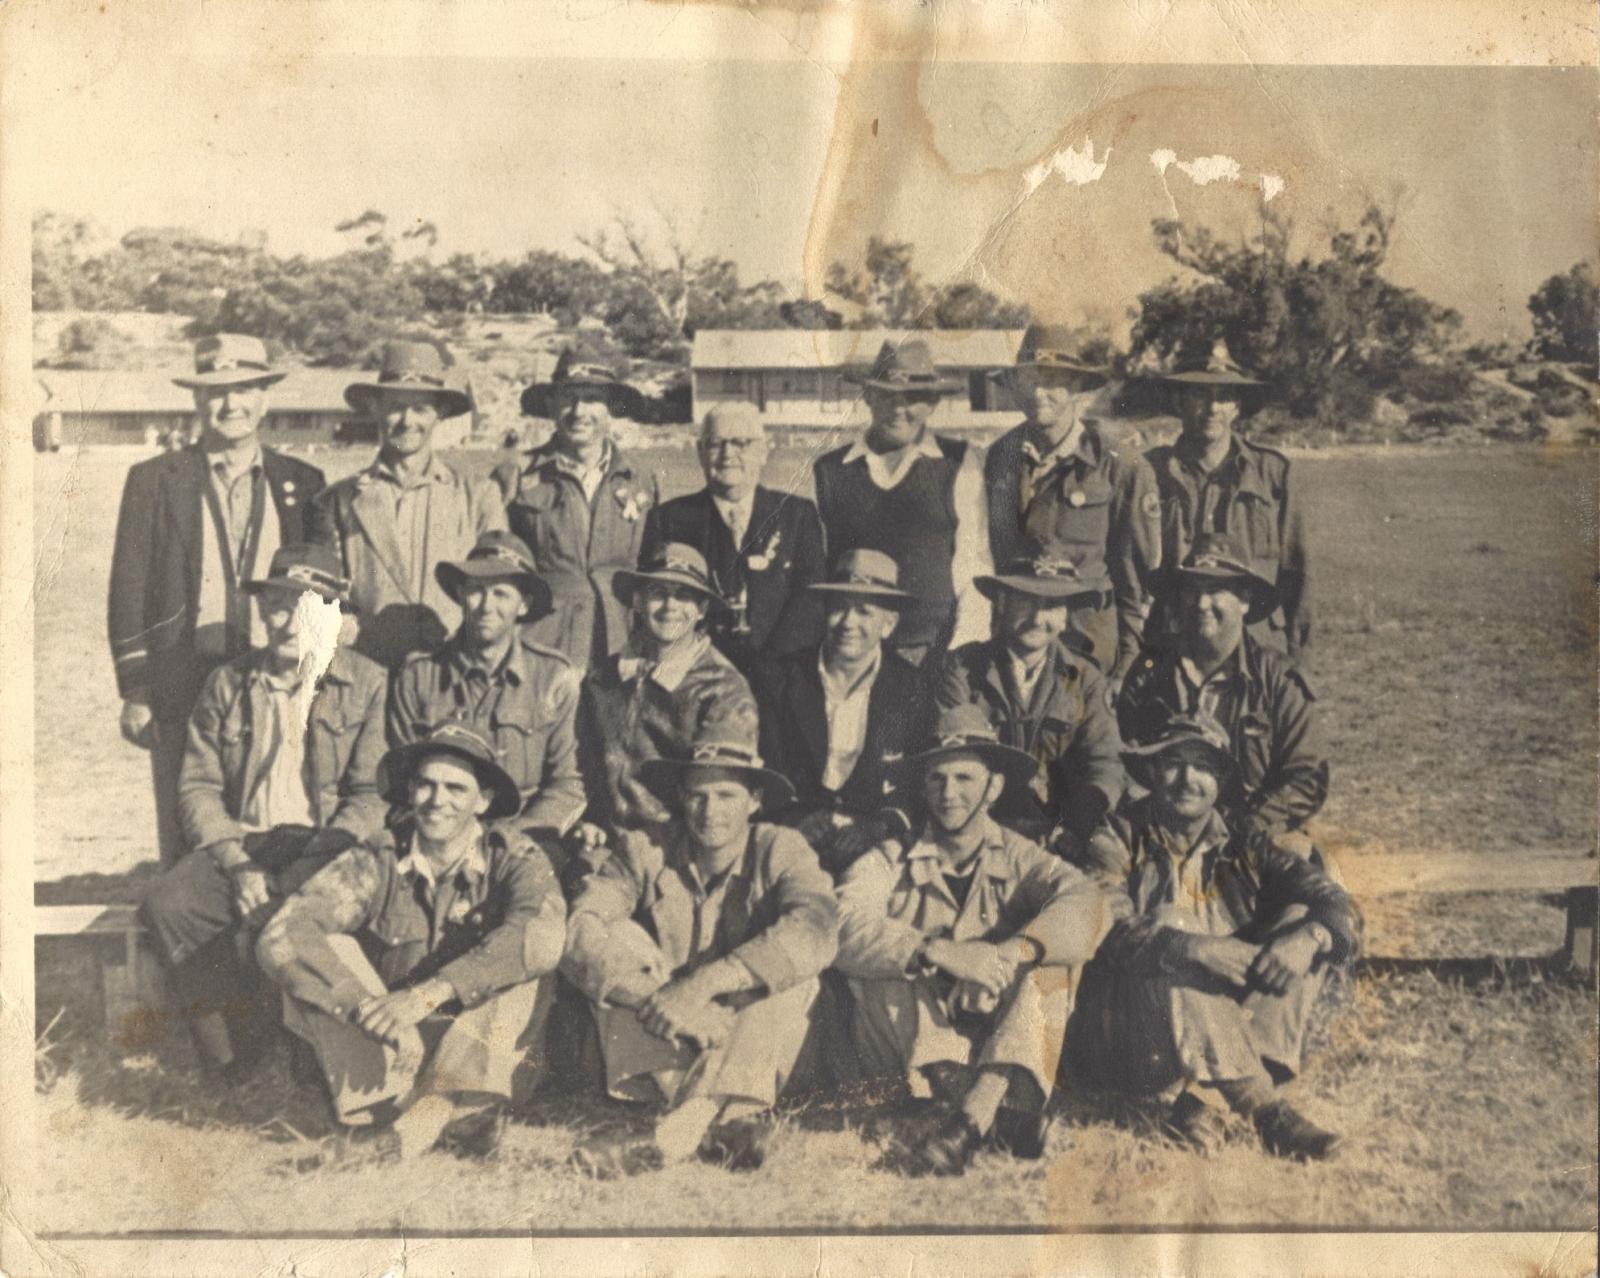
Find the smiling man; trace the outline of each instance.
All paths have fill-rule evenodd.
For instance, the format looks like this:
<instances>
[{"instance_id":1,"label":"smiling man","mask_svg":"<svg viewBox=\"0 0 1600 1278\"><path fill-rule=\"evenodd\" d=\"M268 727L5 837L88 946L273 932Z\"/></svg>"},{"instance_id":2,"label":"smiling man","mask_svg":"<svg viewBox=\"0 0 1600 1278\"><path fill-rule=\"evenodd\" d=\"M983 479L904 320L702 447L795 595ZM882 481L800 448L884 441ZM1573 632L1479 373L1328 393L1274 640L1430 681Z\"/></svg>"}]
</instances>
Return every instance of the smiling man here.
<instances>
[{"instance_id":1,"label":"smiling man","mask_svg":"<svg viewBox=\"0 0 1600 1278\"><path fill-rule=\"evenodd\" d=\"M523 630L528 620L544 615L549 606L549 592L535 570L529 549L508 531L485 532L464 560L441 562L434 571L440 587L461 609L462 622L454 636L434 652L415 655L395 676L388 712L388 735L393 747L423 740L432 727L451 718L469 723L493 743L499 762L511 776L523 798L518 825L557 837L565 834L581 815L586 802L579 766L576 728L581 679L564 655L534 642Z\"/></svg>"},{"instance_id":2,"label":"smiling man","mask_svg":"<svg viewBox=\"0 0 1600 1278\"><path fill-rule=\"evenodd\" d=\"M122 737L150 754L161 864L172 865L188 850L179 823L177 792L189 717L205 679L217 666L264 642L263 626L240 585L255 576L281 545L308 540L307 504L324 488L321 470L261 445L258 430L269 406L268 389L287 375L271 368L264 343L252 336L219 333L194 344L194 374L172 379L192 392L201 430L198 444L138 463L127 471L111 559L108 605L108 630L121 706Z\"/></svg>"},{"instance_id":3,"label":"smiling man","mask_svg":"<svg viewBox=\"0 0 1600 1278\"><path fill-rule=\"evenodd\" d=\"M384 349L377 380L352 383L344 394L351 407L378 424L380 452L369 467L331 486L315 506L313 536L338 548L363 620L359 648L388 668L397 668L411 653L433 649L455 629L460 610L437 581L433 569L439 562L464 557L484 532L507 527L500 490L490 477L470 478L447 464L433 449L434 433L439 421L471 411L471 397L450 383L448 353L431 342L391 341Z\"/></svg>"},{"instance_id":4,"label":"smiling man","mask_svg":"<svg viewBox=\"0 0 1600 1278\"><path fill-rule=\"evenodd\" d=\"M524 1096L544 1070L544 1031L565 936L565 902L546 851L498 820L516 813L520 800L515 783L495 761L493 745L470 725L447 721L421 741L389 751L379 768L385 796L408 811L399 824L342 853L290 897L262 933L256 952L262 969L287 992L285 1023L311 1045L323 1069L340 1123L381 1129L373 1156L406 1158L425 1153L447 1132L480 1155L492 1148L499 1132L495 1113L506 1101Z\"/></svg>"}]
</instances>

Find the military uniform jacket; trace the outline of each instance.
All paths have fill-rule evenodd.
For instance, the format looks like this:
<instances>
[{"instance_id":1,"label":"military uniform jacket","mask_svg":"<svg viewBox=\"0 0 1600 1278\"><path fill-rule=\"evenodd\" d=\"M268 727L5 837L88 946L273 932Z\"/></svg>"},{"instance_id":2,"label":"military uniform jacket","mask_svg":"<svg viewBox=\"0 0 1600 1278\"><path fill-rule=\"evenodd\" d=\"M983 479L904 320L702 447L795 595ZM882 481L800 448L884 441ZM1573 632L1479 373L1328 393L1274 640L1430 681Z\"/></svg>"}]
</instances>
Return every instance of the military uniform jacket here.
<instances>
[{"instance_id":1,"label":"military uniform jacket","mask_svg":"<svg viewBox=\"0 0 1600 1278\"><path fill-rule=\"evenodd\" d=\"M1290 479L1290 463L1281 453L1252 443L1236 434L1228 454L1216 470L1207 476L1186 464L1177 444L1154 447L1146 454L1160 491L1162 530L1161 564L1174 568L1182 564L1201 532L1223 532L1234 538L1251 558L1254 566L1277 585L1279 605L1269 623L1283 632L1290 657L1303 657L1310 644L1312 611L1308 555L1301 507ZM1150 627L1153 638L1172 625L1169 617Z\"/></svg>"},{"instance_id":2,"label":"military uniform jacket","mask_svg":"<svg viewBox=\"0 0 1600 1278\"><path fill-rule=\"evenodd\" d=\"M1238 772L1219 798L1219 807L1236 828L1273 834L1300 827L1322 808L1329 790L1330 770L1318 734L1311 690L1295 664L1246 635L1225 669L1228 688L1220 708L1221 725L1228 734ZM1149 650L1138 659L1125 682L1117 705L1122 735L1130 742L1152 737L1172 715L1194 713L1175 647Z\"/></svg>"},{"instance_id":3,"label":"military uniform jacket","mask_svg":"<svg viewBox=\"0 0 1600 1278\"><path fill-rule=\"evenodd\" d=\"M212 664L195 653L194 638L200 595L208 471L203 449L192 447L139 462L129 469L122 495L112 556L108 608L108 630L120 697L145 695L158 721L186 721ZM266 447L261 448L262 472L278 518L280 545L306 539L307 506L324 487L321 470Z\"/></svg>"},{"instance_id":4,"label":"military uniform jacket","mask_svg":"<svg viewBox=\"0 0 1600 1278\"><path fill-rule=\"evenodd\" d=\"M1117 622L1114 652L1102 653L1097 635L1084 636L1097 641L1096 661L1106 670L1124 671L1137 654L1162 558L1160 501L1151 467L1141 456L1111 447L1093 424L1084 424L1076 448L1055 459L1047 470L1034 471L1026 494L1023 486L1037 453L1026 422L1005 433L987 449L984 466L991 552L997 567L1038 553L1070 559L1089 577L1104 572L1111 581Z\"/></svg>"},{"instance_id":5,"label":"military uniform jacket","mask_svg":"<svg viewBox=\"0 0 1600 1278\"><path fill-rule=\"evenodd\" d=\"M1060 966L1084 963L1092 956L1109 920L1102 891L1081 872L1024 837L986 818L983 841L976 855L975 872L964 903L958 905L943 876L939 851L932 842L920 840L889 855L881 846L855 861L840 886L840 948L836 966L848 976L871 980L910 979L919 974L913 957L927 938L996 942L1026 935L1042 948L1041 965Z\"/></svg>"},{"instance_id":6,"label":"military uniform jacket","mask_svg":"<svg viewBox=\"0 0 1600 1278\"><path fill-rule=\"evenodd\" d=\"M1325 927L1334 941L1329 961L1343 964L1359 955L1363 923L1359 911L1346 892L1311 861L1276 847L1265 835L1231 834L1222 816L1213 810L1206 838L1213 846L1201 853L1200 882L1204 909L1218 919L1226 934L1249 940L1261 940L1291 906L1305 906L1308 919ZM1108 961L1140 970L1159 970L1166 966L1179 930L1153 918L1159 903L1167 899L1176 870L1169 832L1157 822L1152 799L1128 802L1089 841L1083 867L1106 888L1117 921L1102 953Z\"/></svg>"},{"instance_id":7,"label":"military uniform jacket","mask_svg":"<svg viewBox=\"0 0 1600 1278\"><path fill-rule=\"evenodd\" d=\"M812 848L797 832L777 825L752 824L745 852L731 868L714 927L704 927L703 907L707 894L694 866L687 840L680 827L670 825L659 838L635 830L624 835L607 862L584 879L571 905L572 935L604 936L603 929L580 929L576 922L586 914L607 923L630 918L651 934L675 976L728 956L742 962L772 995L815 977L835 959L838 935L838 914L831 877L822 869ZM597 966L596 956L568 953L569 966Z\"/></svg>"},{"instance_id":8,"label":"military uniform jacket","mask_svg":"<svg viewBox=\"0 0 1600 1278\"><path fill-rule=\"evenodd\" d=\"M463 1007L473 1007L503 989L554 971L565 945L565 902L550 860L540 846L500 825L481 833L475 854L435 886L404 865L413 835L408 822L341 853L290 896L262 934L258 949L263 966L290 995L336 1015L346 1015L367 997L366 990L325 942L329 934L353 935L390 991L438 977L448 980Z\"/></svg>"},{"instance_id":9,"label":"military uniform jacket","mask_svg":"<svg viewBox=\"0 0 1600 1278\"><path fill-rule=\"evenodd\" d=\"M395 676L386 722L390 745L409 744L426 736L432 728L449 718L466 719L491 740L499 762L515 781L524 802L519 825L563 835L582 814L586 801L578 762L577 721L581 681L578 673L563 655L524 638L515 640L502 665L490 674L471 673L455 637L434 653L414 655Z\"/></svg>"},{"instance_id":10,"label":"military uniform jacket","mask_svg":"<svg viewBox=\"0 0 1600 1278\"><path fill-rule=\"evenodd\" d=\"M533 450L508 501L509 529L529 546L541 576L552 593L552 612L527 626L529 638L565 654L581 673L590 670L595 653L616 654L629 634L629 613L612 591L615 572L637 566L647 516L660 499L655 474L637 469L615 446L592 503L587 499L570 460L550 446Z\"/></svg>"},{"instance_id":11,"label":"military uniform jacket","mask_svg":"<svg viewBox=\"0 0 1600 1278\"><path fill-rule=\"evenodd\" d=\"M642 563L664 542L692 545L704 554L716 589L727 600L745 597L744 632L736 629L738 616L718 609L708 620L709 632L720 650L748 675L755 659L813 648L820 639L823 613L820 599L806 587L825 576L822 530L815 506L804 498L758 486L753 493L750 521L738 548L708 489L666 501L648 516L640 556Z\"/></svg>"},{"instance_id":12,"label":"military uniform jacket","mask_svg":"<svg viewBox=\"0 0 1600 1278\"><path fill-rule=\"evenodd\" d=\"M996 820L1042 839L1058 825L1079 839L1086 838L1122 794L1125 780L1120 755L1122 746L1105 681L1091 663L1057 644L1044 657L1046 664L1028 704L1021 703L1009 672L1007 652L998 640L964 646L948 655L936 679L935 700L941 709L971 702L981 706L1003 743L1028 752L1040 763L1040 771L1029 791L1006 790L992 810Z\"/></svg>"},{"instance_id":13,"label":"military uniform jacket","mask_svg":"<svg viewBox=\"0 0 1600 1278\"><path fill-rule=\"evenodd\" d=\"M315 504L312 537L338 549L351 585L351 596L362 616L357 648L391 670L398 667L411 653L433 649L458 627L461 610L437 582L433 570L439 562L464 559L483 532L505 529L505 512L498 487L490 477L466 477L434 455L427 473L427 534L422 563L402 541L395 521L396 485L381 476L379 462L331 486Z\"/></svg>"}]
</instances>

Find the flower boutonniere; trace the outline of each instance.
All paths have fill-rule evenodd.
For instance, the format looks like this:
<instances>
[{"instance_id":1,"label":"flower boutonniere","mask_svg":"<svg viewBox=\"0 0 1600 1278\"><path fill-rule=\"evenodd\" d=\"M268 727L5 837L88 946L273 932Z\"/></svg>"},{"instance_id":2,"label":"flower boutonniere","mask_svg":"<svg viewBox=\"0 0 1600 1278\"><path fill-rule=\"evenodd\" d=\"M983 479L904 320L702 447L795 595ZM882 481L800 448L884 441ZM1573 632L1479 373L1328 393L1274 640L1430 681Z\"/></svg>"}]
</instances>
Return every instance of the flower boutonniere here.
<instances>
[{"instance_id":1,"label":"flower boutonniere","mask_svg":"<svg viewBox=\"0 0 1600 1278\"><path fill-rule=\"evenodd\" d=\"M757 571L763 571L770 567L781 544L781 530L775 529L760 553L752 553L747 556L747 562L750 568Z\"/></svg>"},{"instance_id":2,"label":"flower boutonniere","mask_svg":"<svg viewBox=\"0 0 1600 1278\"><path fill-rule=\"evenodd\" d=\"M633 490L624 484L615 488L615 497L621 509L622 518L631 523L638 521L650 504L649 495L645 492Z\"/></svg>"},{"instance_id":3,"label":"flower boutonniere","mask_svg":"<svg viewBox=\"0 0 1600 1278\"><path fill-rule=\"evenodd\" d=\"M450 904L446 913L446 921L452 925L459 925L466 921L473 908L470 898L458 896Z\"/></svg>"}]
</instances>

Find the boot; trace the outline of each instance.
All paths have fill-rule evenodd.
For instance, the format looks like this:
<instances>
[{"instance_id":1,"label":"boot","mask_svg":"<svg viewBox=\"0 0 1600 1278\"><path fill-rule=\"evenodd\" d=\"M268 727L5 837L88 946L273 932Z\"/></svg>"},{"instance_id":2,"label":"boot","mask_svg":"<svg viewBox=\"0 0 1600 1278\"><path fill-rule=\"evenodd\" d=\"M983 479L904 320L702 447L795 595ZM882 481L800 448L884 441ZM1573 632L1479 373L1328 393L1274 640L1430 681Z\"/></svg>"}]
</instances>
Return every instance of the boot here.
<instances>
[{"instance_id":1,"label":"boot","mask_svg":"<svg viewBox=\"0 0 1600 1278\"><path fill-rule=\"evenodd\" d=\"M1275 1155L1304 1161L1325 1159L1331 1157L1342 1139L1337 1133L1321 1128L1300 1114L1285 1101L1277 1100L1257 1110L1251 1117L1265 1148Z\"/></svg>"}]
</instances>

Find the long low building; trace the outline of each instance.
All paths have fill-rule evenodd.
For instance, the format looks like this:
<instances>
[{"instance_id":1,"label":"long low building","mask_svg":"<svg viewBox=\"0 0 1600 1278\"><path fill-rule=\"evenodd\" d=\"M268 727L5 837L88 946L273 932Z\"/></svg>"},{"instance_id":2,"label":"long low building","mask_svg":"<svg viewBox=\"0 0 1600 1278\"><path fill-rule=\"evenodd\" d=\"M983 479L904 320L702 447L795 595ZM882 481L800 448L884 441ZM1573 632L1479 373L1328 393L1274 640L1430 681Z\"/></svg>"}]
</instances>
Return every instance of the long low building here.
<instances>
[{"instance_id":1,"label":"long low building","mask_svg":"<svg viewBox=\"0 0 1600 1278\"><path fill-rule=\"evenodd\" d=\"M946 427L1004 426L1015 422L1018 413L997 373L1013 366L1023 334L1021 330L701 330L695 334L691 352L691 383L694 415L697 420L713 405L731 402L753 403L771 426L862 426L869 417L858 386L847 378L867 372L885 341L898 344L910 339L926 341L937 369L963 384L961 391L944 399L933 413L932 425Z\"/></svg>"}]
</instances>

